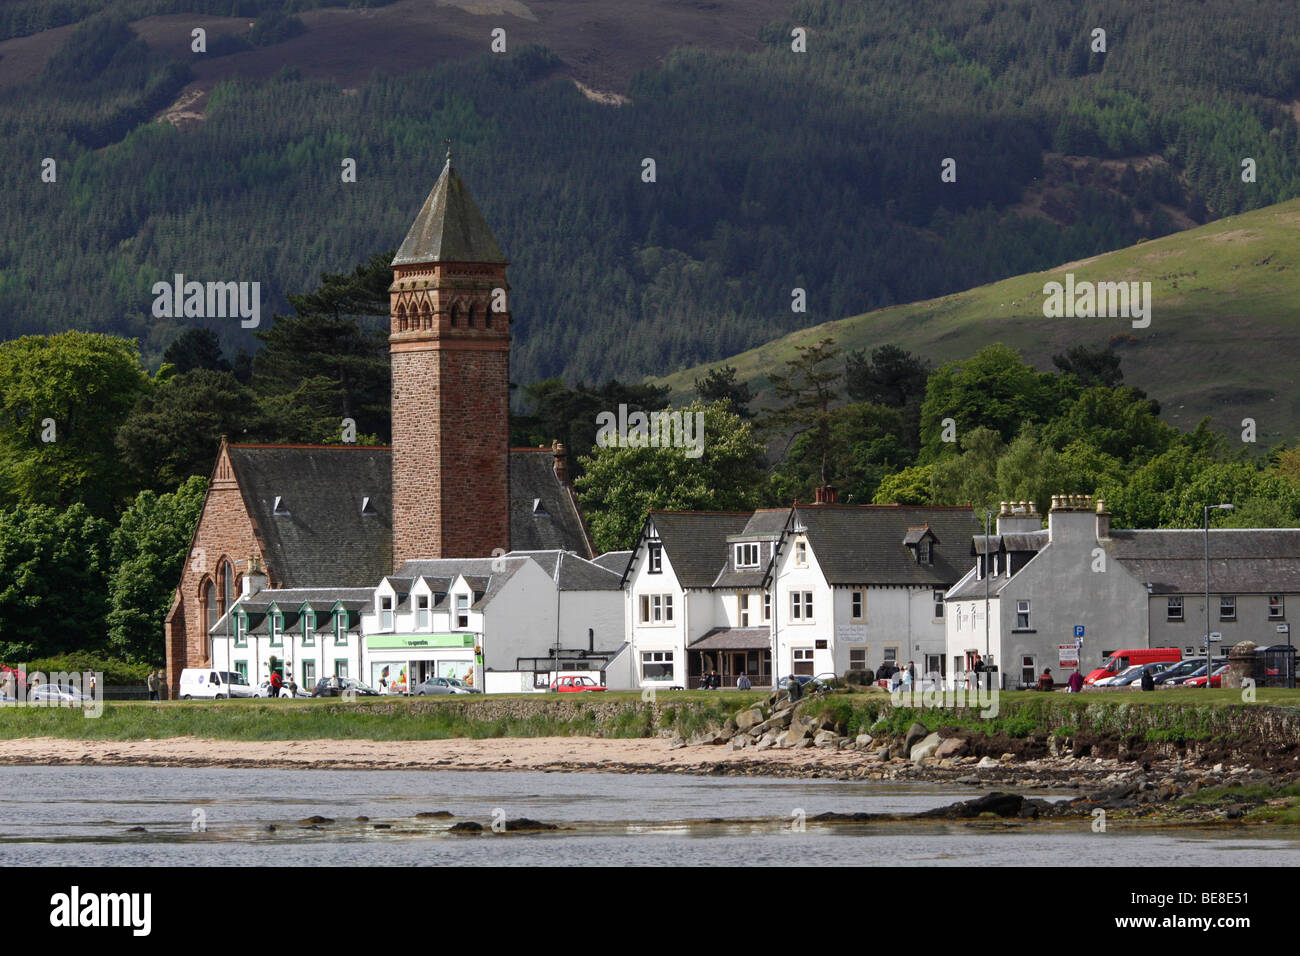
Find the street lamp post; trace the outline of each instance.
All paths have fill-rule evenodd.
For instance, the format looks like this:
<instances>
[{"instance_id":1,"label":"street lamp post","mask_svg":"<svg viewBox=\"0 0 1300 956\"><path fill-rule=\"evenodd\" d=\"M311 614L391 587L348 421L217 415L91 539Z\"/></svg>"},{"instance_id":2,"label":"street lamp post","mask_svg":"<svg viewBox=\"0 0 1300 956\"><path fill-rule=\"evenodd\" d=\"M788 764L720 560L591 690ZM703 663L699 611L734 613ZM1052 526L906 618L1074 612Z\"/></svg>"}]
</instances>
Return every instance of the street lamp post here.
<instances>
[{"instance_id":1,"label":"street lamp post","mask_svg":"<svg viewBox=\"0 0 1300 956\"><path fill-rule=\"evenodd\" d=\"M1210 576L1209 553L1209 511L1214 510L1234 510L1234 505L1230 503L1204 506L1204 542L1205 564L1205 638L1206 677L1205 688L1210 689L1211 656L1210 651Z\"/></svg>"}]
</instances>

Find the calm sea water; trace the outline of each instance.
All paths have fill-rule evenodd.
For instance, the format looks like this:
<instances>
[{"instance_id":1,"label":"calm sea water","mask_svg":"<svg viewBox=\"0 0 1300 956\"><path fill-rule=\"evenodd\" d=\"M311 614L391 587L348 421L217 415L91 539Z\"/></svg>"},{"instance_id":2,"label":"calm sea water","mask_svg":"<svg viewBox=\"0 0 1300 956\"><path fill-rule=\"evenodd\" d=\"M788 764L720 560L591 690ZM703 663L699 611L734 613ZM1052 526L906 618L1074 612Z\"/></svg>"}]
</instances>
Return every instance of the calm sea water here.
<instances>
[{"instance_id":1,"label":"calm sea water","mask_svg":"<svg viewBox=\"0 0 1300 956\"><path fill-rule=\"evenodd\" d=\"M908 812L940 806L981 792L948 786L759 778L476 771L330 771L146 768L0 767L0 858L6 865L402 865L497 864L734 865L856 863L867 865L1300 865L1300 834L1283 829L1181 830L1176 833L1134 832L1113 825L1107 834L1093 834L1088 823L1016 829L1002 824L808 825L799 833L794 821L827 811ZM527 817L565 827L560 832L455 835L445 832L451 823L468 819L489 826L494 818ZM320 829L308 829L301 821L316 814L336 821ZM417 813L449 810L452 819L416 818Z\"/></svg>"}]
</instances>

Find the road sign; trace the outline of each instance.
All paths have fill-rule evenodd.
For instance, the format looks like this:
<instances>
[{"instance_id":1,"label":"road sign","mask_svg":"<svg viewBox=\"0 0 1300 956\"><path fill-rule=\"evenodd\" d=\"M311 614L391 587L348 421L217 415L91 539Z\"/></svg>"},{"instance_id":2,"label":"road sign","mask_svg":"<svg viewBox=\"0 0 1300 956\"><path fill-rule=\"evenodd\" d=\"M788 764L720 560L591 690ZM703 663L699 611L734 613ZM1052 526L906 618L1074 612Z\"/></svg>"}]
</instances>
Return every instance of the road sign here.
<instances>
[{"instance_id":1,"label":"road sign","mask_svg":"<svg viewBox=\"0 0 1300 956\"><path fill-rule=\"evenodd\" d=\"M1058 658L1060 667L1077 667L1079 662L1078 648L1077 644L1058 644Z\"/></svg>"},{"instance_id":2,"label":"road sign","mask_svg":"<svg viewBox=\"0 0 1300 956\"><path fill-rule=\"evenodd\" d=\"M1289 623L1277 624L1276 629L1277 633L1288 634L1290 633Z\"/></svg>"},{"instance_id":3,"label":"road sign","mask_svg":"<svg viewBox=\"0 0 1300 956\"><path fill-rule=\"evenodd\" d=\"M1073 636L1076 638L1081 638L1085 636L1085 626L1081 625L1075 625L1073 629Z\"/></svg>"}]
</instances>

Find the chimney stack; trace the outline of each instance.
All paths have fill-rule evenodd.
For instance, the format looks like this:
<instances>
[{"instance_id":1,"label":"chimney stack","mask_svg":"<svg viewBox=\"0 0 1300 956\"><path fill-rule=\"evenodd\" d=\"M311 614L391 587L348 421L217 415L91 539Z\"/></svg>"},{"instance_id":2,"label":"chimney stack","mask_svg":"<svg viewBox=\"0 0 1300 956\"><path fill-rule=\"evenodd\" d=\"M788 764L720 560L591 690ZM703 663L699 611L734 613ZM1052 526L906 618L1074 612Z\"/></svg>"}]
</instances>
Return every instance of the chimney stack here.
<instances>
[{"instance_id":1,"label":"chimney stack","mask_svg":"<svg viewBox=\"0 0 1300 956\"><path fill-rule=\"evenodd\" d=\"M815 490L815 504L834 504L837 500L837 494L834 486L828 484L819 486Z\"/></svg>"},{"instance_id":2,"label":"chimney stack","mask_svg":"<svg viewBox=\"0 0 1300 956\"><path fill-rule=\"evenodd\" d=\"M241 600L248 599L265 588L268 580L260 565L260 560L256 555L248 557L248 570L242 577Z\"/></svg>"},{"instance_id":3,"label":"chimney stack","mask_svg":"<svg viewBox=\"0 0 1300 956\"><path fill-rule=\"evenodd\" d=\"M1096 512L1097 535L1098 539L1109 538L1109 530L1110 514L1106 508L1106 504L1104 499L1098 498L1096 501Z\"/></svg>"},{"instance_id":4,"label":"chimney stack","mask_svg":"<svg viewBox=\"0 0 1300 956\"><path fill-rule=\"evenodd\" d=\"M552 450L554 457L554 471L558 481L566 486L569 482L569 475L567 469L567 454L564 444L557 440L553 441Z\"/></svg>"}]
</instances>

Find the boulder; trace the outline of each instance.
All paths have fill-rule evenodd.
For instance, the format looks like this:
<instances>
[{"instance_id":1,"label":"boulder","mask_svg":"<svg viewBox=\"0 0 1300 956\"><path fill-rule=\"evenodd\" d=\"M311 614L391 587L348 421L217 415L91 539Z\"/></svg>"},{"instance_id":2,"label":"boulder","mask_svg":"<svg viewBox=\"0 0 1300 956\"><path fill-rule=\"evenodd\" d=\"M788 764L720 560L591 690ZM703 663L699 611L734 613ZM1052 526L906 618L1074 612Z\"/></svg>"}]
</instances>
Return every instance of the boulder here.
<instances>
[{"instance_id":1,"label":"boulder","mask_svg":"<svg viewBox=\"0 0 1300 956\"><path fill-rule=\"evenodd\" d=\"M813 744L818 747L830 746L834 746L839 738L832 730L826 729L819 730L813 739Z\"/></svg>"},{"instance_id":2,"label":"boulder","mask_svg":"<svg viewBox=\"0 0 1300 956\"><path fill-rule=\"evenodd\" d=\"M744 749L752 743L749 737L742 734L739 734L732 738L730 745L732 750L739 750Z\"/></svg>"},{"instance_id":3,"label":"boulder","mask_svg":"<svg viewBox=\"0 0 1300 956\"><path fill-rule=\"evenodd\" d=\"M782 732L776 738L775 746L782 748L791 748L801 741L807 739L807 733L803 728L791 728Z\"/></svg>"},{"instance_id":4,"label":"boulder","mask_svg":"<svg viewBox=\"0 0 1300 956\"><path fill-rule=\"evenodd\" d=\"M927 736L929 732L925 727L918 722L914 722L909 728L904 737L902 751L906 753L910 754L913 746Z\"/></svg>"},{"instance_id":5,"label":"boulder","mask_svg":"<svg viewBox=\"0 0 1300 956\"><path fill-rule=\"evenodd\" d=\"M934 757L941 759L950 758L962 756L968 748L968 744L965 740L958 738L944 739L935 752Z\"/></svg>"},{"instance_id":6,"label":"boulder","mask_svg":"<svg viewBox=\"0 0 1300 956\"><path fill-rule=\"evenodd\" d=\"M755 745L755 749L760 750L764 750L772 748L776 742L776 738L773 733L769 732L759 739Z\"/></svg>"},{"instance_id":7,"label":"boulder","mask_svg":"<svg viewBox=\"0 0 1300 956\"><path fill-rule=\"evenodd\" d=\"M734 719L736 728L741 731L745 731L764 721L762 710L756 706L737 713Z\"/></svg>"},{"instance_id":8,"label":"boulder","mask_svg":"<svg viewBox=\"0 0 1300 956\"><path fill-rule=\"evenodd\" d=\"M872 735L863 733L865 734L859 734L855 739L856 746L860 748L867 748L873 741Z\"/></svg>"},{"instance_id":9,"label":"boulder","mask_svg":"<svg viewBox=\"0 0 1300 956\"><path fill-rule=\"evenodd\" d=\"M977 768L995 768L1000 766L999 761L987 756L981 758L977 765Z\"/></svg>"},{"instance_id":10,"label":"boulder","mask_svg":"<svg viewBox=\"0 0 1300 956\"><path fill-rule=\"evenodd\" d=\"M875 751L877 758L882 761L888 761L891 756L891 749L888 745L881 747Z\"/></svg>"},{"instance_id":11,"label":"boulder","mask_svg":"<svg viewBox=\"0 0 1300 956\"><path fill-rule=\"evenodd\" d=\"M942 738L935 732L930 734L911 748L909 755L913 763L918 763L925 758L933 756L942 742Z\"/></svg>"}]
</instances>

